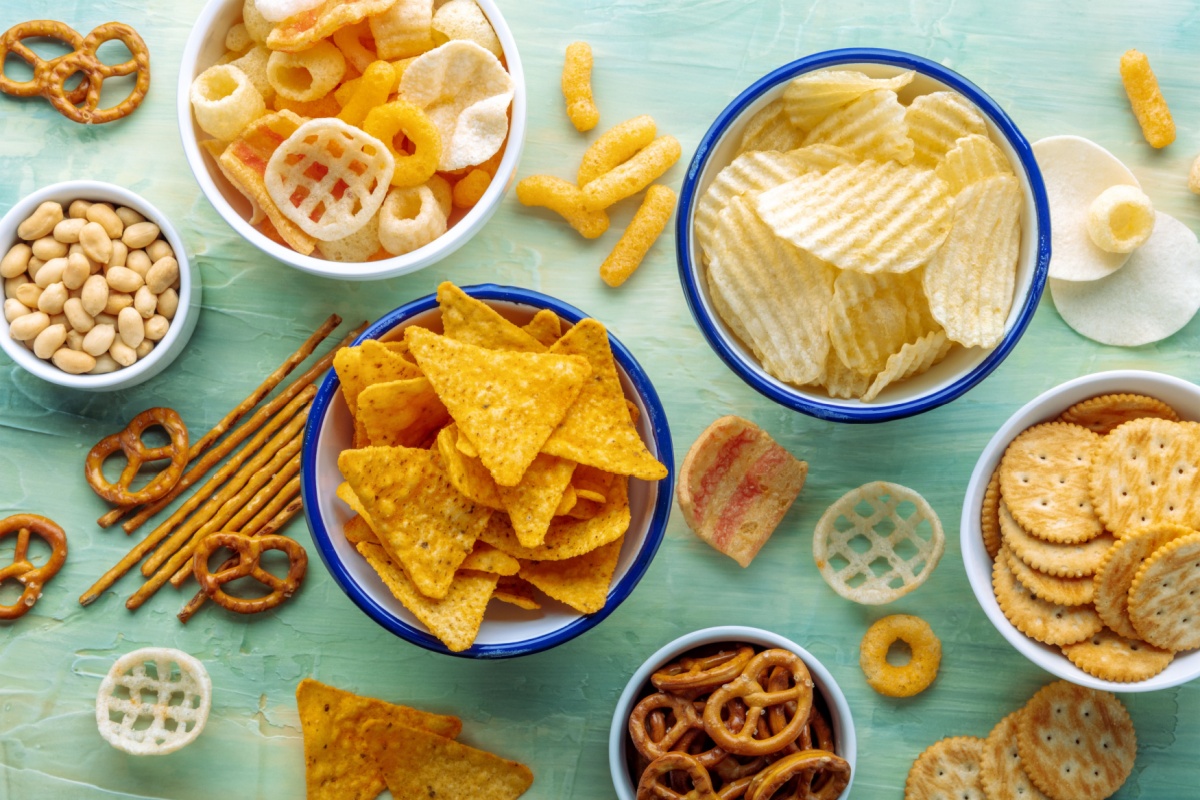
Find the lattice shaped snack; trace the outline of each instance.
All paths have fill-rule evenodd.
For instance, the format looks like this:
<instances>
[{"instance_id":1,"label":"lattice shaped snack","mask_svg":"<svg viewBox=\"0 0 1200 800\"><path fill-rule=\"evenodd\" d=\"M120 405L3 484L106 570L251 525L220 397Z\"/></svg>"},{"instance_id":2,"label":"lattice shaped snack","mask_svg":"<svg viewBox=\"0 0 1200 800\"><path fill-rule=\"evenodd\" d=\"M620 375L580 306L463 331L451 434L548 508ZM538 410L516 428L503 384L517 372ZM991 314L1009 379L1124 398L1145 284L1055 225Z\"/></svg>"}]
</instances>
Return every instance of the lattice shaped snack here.
<instances>
[{"instance_id":1,"label":"lattice shaped snack","mask_svg":"<svg viewBox=\"0 0 1200 800\"><path fill-rule=\"evenodd\" d=\"M269 194L282 213L308 234L321 241L341 239L359 230L377 213L387 193L395 166L394 159L383 143L359 129L334 118L320 118L304 123L275 150L267 164L265 182Z\"/></svg>"},{"instance_id":2,"label":"lattice shaped snack","mask_svg":"<svg viewBox=\"0 0 1200 800\"><path fill-rule=\"evenodd\" d=\"M816 526L813 545L814 559L823 578L839 595L855 602L872 605L889 603L921 585L933 571L944 551L945 537L939 518L925 499L914 490L892 483L876 481L851 490L828 508Z\"/></svg>"},{"instance_id":3,"label":"lattice shaped snack","mask_svg":"<svg viewBox=\"0 0 1200 800\"><path fill-rule=\"evenodd\" d=\"M114 747L135 755L162 755L180 749L196 738L204 728L211 705L212 683L202 663L186 653L170 648L143 648L119 657L102 682L97 696L96 717L100 735Z\"/></svg>"}]
</instances>

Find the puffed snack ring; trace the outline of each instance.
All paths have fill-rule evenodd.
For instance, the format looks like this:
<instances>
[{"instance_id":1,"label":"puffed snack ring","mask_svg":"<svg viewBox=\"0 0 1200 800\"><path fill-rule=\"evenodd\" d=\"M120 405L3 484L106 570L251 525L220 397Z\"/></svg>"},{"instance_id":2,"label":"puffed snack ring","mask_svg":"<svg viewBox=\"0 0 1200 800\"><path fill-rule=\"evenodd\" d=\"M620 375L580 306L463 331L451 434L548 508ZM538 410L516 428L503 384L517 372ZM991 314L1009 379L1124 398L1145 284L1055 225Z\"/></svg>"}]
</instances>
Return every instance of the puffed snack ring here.
<instances>
[{"instance_id":1,"label":"puffed snack ring","mask_svg":"<svg viewBox=\"0 0 1200 800\"><path fill-rule=\"evenodd\" d=\"M447 218L432 189L427 185L391 189L379 214L379 240L385 250L392 255L402 255L413 251L431 242L443 234L447 228Z\"/></svg>"},{"instance_id":2,"label":"puffed snack ring","mask_svg":"<svg viewBox=\"0 0 1200 800\"><path fill-rule=\"evenodd\" d=\"M393 157L395 165L391 180L392 185L398 187L414 187L426 182L435 174L441 151L441 138L438 129L420 108L402 99L374 107L366 115L362 128L370 135L383 142ZM415 148L411 154L396 150L393 144L395 137L402 132Z\"/></svg>"},{"instance_id":3,"label":"puffed snack ring","mask_svg":"<svg viewBox=\"0 0 1200 800\"><path fill-rule=\"evenodd\" d=\"M15 620L28 612L41 596L44 584L57 574L65 562L67 555L67 541L65 532L59 525L42 516L30 514L17 514L0 521L0 539L14 532L18 537L12 563L0 569L0 586L5 580L14 579L25 585L22 594L13 605L0 605L0 620ZM51 546L51 557L43 566L35 567L27 558L30 535L38 535Z\"/></svg>"},{"instance_id":4,"label":"puffed snack ring","mask_svg":"<svg viewBox=\"0 0 1200 800\"><path fill-rule=\"evenodd\" d=\"M85 476L93 491L103 499L120 506L129 506L151 502L165 496L178 482L188 461L189 443L187 428L176 411L165 407L155 407L144 411L135 416L124 430L106 437L96 444L87 455L85 465ZM131 491L130 487L143 464L168 458L172 462L140 490ZM127 463L116 483L109 482L103 474L103 462L119 449L126 455ZM145 430L156 425L162 427L171 439L168 445L150 448L141 440Z\"/></svg>"},{"instance_id":5,"label":"puffed snack ring","mask_svg":"<svg viewBox=\"0 0 1200 800\"><path fill-rule=\"evenodd\" d=\"M267 61L266 76L273 89L283 97L297 102L316 101L331 92L342 80L346 71L345 57L337 47L326 41L322 41L309 48L299 52L272 52Z\"/></svg>"},{"instance_id":6,"label":"puffed snack ring","mask_svg":"<svg viewBox=\"0 0 1200 800\"><path fill-rule=\"evenodd\" d=\"M42 96L44 88L44 77L48 70L58 59L44 60L30 48L24 44L24 40L30 38L45 38L57 40L77 51L84 43L84 36L62 22L51 20L33 20L15 25L0 36L0 92L18 97ZM34 77L26 81L16 81L4 74L4 65L10 52L28 63ZM73 104L82 102L87 95L87 83L83 82L68 95Z\"/></svg>"},{"instance_id":7,"label":"puffed snack ring","mask_svg":"<svg viewBox=\"0 0 1200 800\"><path fill-rule=\"evenodd\" d=\"M150 64L149 51L144 41L131 26L118 22L109 22L99 26L86 36L79 49L48 64L44 85L43 94L59 112L73 121L86 124L101 124L121 119L134 111L144 100L150 86ZM136 74L135 85L130 94L118 104L104 109L99 108L102 85L109 78L126 76ZM105 64L96 54L99 47L112 39L121 41L131 53L131 59L114 65ZM85 98L78 105L70 100L75 91L66 89L65 84L75 73L84 73L86 88Z\"/></svg>"},{"instance_id":8,"label":"puffed snack ring","mask_svg":"<svg viewBox=\"0 0 1200 800\"><path fill-rule=\"evenodd\" d=\"M638 784L636 796L637 800L718 800L719 796L714 789L708 772L694 757L686 753L670 752L652 761L643 772ZM685 791L676 791L675 775L680 772L692 788ZM669 778L666 783L660 782L663 777Z\"/></svg>"},{"instance_id":9,"label":"puffed snack ring","mask_svg":"<svg viewBox=\"0 0 1200 800\"><path fill-rule=\"evenodd\" d=\"M706 703L703 718L705 730L715 743L728 752L743 755L767 755L780 751L800 736L809 718L813 702L813 683L807 667L798 655L781 649L768 649L754 657L739 676L714 691ZM790 718L780 730L766 730L771 735L763 736L758 721L766 717L770 707L786 705ZM722 713L726 706L740 700L746 706L745 721L737 731L729 722L735 715L725 718ZM775 667L784 667L791 676L790 686L781 689L768 690L768 676Z\"/></svg>"},{"instance_id":10,"label":"puffed snack ring","mask_svg":"<svg viewBox=\"0 0 1200 800\"><path fill-rule=\"evenodd\" d=\"M198 125L206 133L224 142L233 141L251 122L266 114L266 107L262 95L243 71L233 64L211 66L193 80L190 90L190 102Z\"/></svg>"},{"instance_id":11,"label":"puffed snack ring","mask_svg":"<svg viewBox=\"0 0 1200 800\"><path fill-rule=\"evenodd\" d=\"M136 755L163 755L179 749L193 741L203 731L211 705L212 683L202 663L186 653L170 648L141 648L118 658L100 685L96 705L96 720L101 736L115 748ZM146 696L154 696L153 702L146 702ZM146 668L153 665L153 673ZM182 701L174 702L181 695Z\"/></svg>"},{"instance_id":12,"label":"puffed snack ring","mask_svg":"<svg viewBox=\"0 0 1200 800\"><path fill-rule=\"evenodd\" d=\"M871 688L883 695L891 697L908 697L918 694L929 686L937 675L941 656L941 643L926 621L919 617L908 615L892 615L881 618L871 625L864 636L860 646L860 665ZM897 640L906 643L912 652L908 664L897 666L888 662L887 655L890 648Z\"/></svg>"},{"instance_id":13,"label":"puffed snack ring","mask_svg":"<svg viewBox=\"0 0 1200 800\"><path fill-rule=\"evenodd\" d=\"M307 555L303 547L293 539L280 535L253 537L234 532L218 532L201 541L194 554L194 572L202 590L214 601L228 610L243 614L257 613L277 606L293 595L299 587L307 569ZM267 587L271 592L263 597L243 598L230 595L222 588L224 584L245 577L251 577ZM286 576L281 578L267 571L261 564L262 553L271 550L279 550L287 555L289 564ZM212 554L220 548L228 548L238 555L237 562L216 572L209 571L208 561Z\"/></svg>"}]
</instances>

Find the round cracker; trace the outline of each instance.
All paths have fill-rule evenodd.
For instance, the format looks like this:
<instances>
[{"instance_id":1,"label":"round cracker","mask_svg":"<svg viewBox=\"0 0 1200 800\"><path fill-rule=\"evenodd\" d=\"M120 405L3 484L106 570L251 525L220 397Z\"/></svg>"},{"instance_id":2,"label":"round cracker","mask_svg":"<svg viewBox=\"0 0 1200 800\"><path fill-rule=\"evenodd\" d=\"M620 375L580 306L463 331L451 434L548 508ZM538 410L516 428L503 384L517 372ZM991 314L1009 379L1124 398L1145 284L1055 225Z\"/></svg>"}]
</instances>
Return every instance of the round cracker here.
<instances>
[{"instance_id":1,"label":"round cracker","mask_svg":"<svg viewBox=\"0 0 1200 800\"><path fill-rule=\"evenodd\" d=\"M1008 565L1019 582L1041 599L1054 604L1071 606L1092 603L1094 594L1094 583L1092 577L1064 577L1052 575L1038 571L1028 565L1007 548L1002 548L1001 554L1008 560Z\"/></svg>"},{"instance_id":2,"label":"round cracker","mask_svg":"<svg viewBox=\"0 0 1200 800\"><path fill-rule=\"evenodd\" d=\"M1107 434L1126 422L1142 418L1157 418L1178 422L1179 417L1176 411L1166 403L1155 398L1133 394L1110 394L1090 398L1073 405L1060 415L1059 420L1065 422L1082 426L1102 436Z\"/></svg>"},{"instance_id":3,"label":"round cracker","mask_svg":"<svg viewBox=\"0 0 1200 800\"><path fill-rule=\"evenodd\" d=\"M1145 560L1167 542L1197 532L1190 528L1169 523L1158 523L1133 530L1111 548L1093 578L1095 589L1094 600L1098 614L1108 627L1121 636L1132 639L1142 639L1129 619L1127 607L1129 591L1135 577Z\"/></svg>"},{"instance_id":4,"label":"round cracker","mask_svg":"<svg viewBox=\"0 0 1200 800\"><path fill-rule=\"evenodd\" d=\"M905 800L987 800L980 778L984 740L974 737L952 737L938 741L928 747L917 757L909 771L905 787Z\"/></svg>"},{"instance_id":5,"label":"round cracker","mask_svg":"<svg viewBox=\"0 0 1200 800\"><path fill-rule=\"evenodd\" d=\"M1059 646L1083 640L1102 629L1103 624L1091 605L1066 606L1055 604L1039 599L1026 587L1018 581L1009 566L1007 558L998 558L993 565L993 589L999 605L1006 618L1019 630L1026 635L1044 643Z\"/></svg>"},{"instance_id":6,"label":"round cracker","mask_svg":"<svg viewBox=\"0 0 1200 800\"><path fill-rule=\"evenodd\" d=\"M1059 681L1041 688L1025 706L1018 721L1018 747L1023 769L1038 788L1050 797L1077 800L1100 800L1114 794L1131 773L1136 757L1136 734L1127 711L1116 695Z\"/></svg>"},{"instance_id":7,"label":"round cracker","mask_svg":"<svg viewBox=\"0 0 1200 800\"><path fill-rule=\"evenodd\" d=\"M1001 494L1013 517L1031 534L1051 542L1084 542L1102 535L1103 527L1093 511L1089 485L1092 452L1102 438L1084 427L1058 422L1050 422L1028 428L1016 437L1006 449L1000 465Z\"/></svg>"},{"instance_id":8,"label":"round cracker","mask_svg":"<svg viewBox=\"0 0 1200 800\"><path fill-rule=\"evenodd\" d=\"M1031 535L1014 520L1002 496L999 506L999 516L1003 541L1017 557L1034 569L1047 574L1064 577L1079 577L1093 575L1099 567L1108 551L1115 542L1114 536L1107 533L1082 544L1063 544L1047 542Z\"/></svg>"},{"instance_id":9,"label":"round cracker","mask_svg":"<svg viewBox=\"0 0 1200 800\"><path fill-rule=\"evenodd\" d=\"M994 727L984 742L981 766L981 781L987 796L988 800L1048 800L1045 795L1036 788L1022 769L1017 742L1017 729L1020 710L1009 714Z\"/></svg>"},{"instance_id":10,"label":"round cracker","mask_svg":"<svg viewBox=\"0 0 1200 800\"><path fill-rule=\"evenodd\" d=\"M1062 647L1064 655L1074 664L1089 674L1102 679L1117 682L1133 682L1147 679L1162 672L1174 658L1174 652L1158 648L1140 639L1125 637L1108 628L1104 629L1083 641Z\"/></svg>"},{"instance_id":11,"label":"round cracker","mask_svg":"<svg viewBox=\"0 0 1200 800\"><path fill-rule=\"evenodd\" d=\"M995 559L1000 550L1002 542L999 517L1000 491L1000 474L997 466L990 479L984 495L981 512L981 530L984 546L989 556Z\"/></svg>"},{"instance_id":12,"label":"round cracker","mask_svg":"<svg viewBox=\"0 0 1200 800\"><path fill-rule=\"evenodd\" d=\"M1133 625L1142 638L1159 647L1174 651L1190 650L1200 647L1200 531L1168 542L1147 558L1133 580L1128 597L1128 614Z\"/></svg>"}]
</instances>

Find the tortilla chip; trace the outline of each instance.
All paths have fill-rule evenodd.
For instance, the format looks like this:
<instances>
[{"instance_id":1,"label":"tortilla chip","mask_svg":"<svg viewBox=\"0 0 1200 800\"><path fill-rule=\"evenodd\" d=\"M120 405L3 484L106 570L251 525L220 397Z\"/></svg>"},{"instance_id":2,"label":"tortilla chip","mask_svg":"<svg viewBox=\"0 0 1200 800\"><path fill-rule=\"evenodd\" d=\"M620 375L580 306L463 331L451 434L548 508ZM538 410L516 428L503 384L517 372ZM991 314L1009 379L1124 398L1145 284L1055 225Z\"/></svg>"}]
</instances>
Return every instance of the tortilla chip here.
<instances>
[{"instance_id":1,"label":"tortilla chip","mask_svg":"<svg viewBox=\"0 0 1200 800\"><path fill-rule=\"evenodd\" d=\"M604 507L604 503L595 500L580 497L571 509L566 511L564 515L579 520L588 520L594 518Z\"/></svg>"},{"instance_id":2,"label":"tortilla chip","mask_svg":"<svg viewBox=\"0 0 1200 800\"><path fill-rule=\"evenodd\" d=\"M563 560L584 554L621 537L628 528L631 518L627 490L627 477L621 476L614 483L611 499L596 516L586 520L558 517L553 519L543 544L539 547L529 548L521 546L508 519L504 515L494 514L480 533L480 539L519 559L530 560Z\"/></svg>"},{"instance_id":3,"label":"tortilla chip","mask_svg":"<svg viewBox=\"0 0 1200 800\"><path fill-rule=\"evenodd\" d=\"M607 599L608 589L617 564L624 536L614 541L582 555L559 561L521 561L519 576L535 586L549 596L585 614L595 613L603 608Z\"/></svg>"},{"instance_id":4,"label":"tortilla chip","mask_svg":"<svg viewBox=\"0 0 1200 800\"><path fill-rule=\"evenodd\" d=\"M543 309L538 311L532 319L522 329L545 347L549 347L562 336L562 323L557 314L549 309Z\"/></svg>"},{"instance_id":5,"label":"tortilla chip","mask_svg":"<svg viewBox=\"0 0 1200 800\"><path fill-rule=\"evenodd\" d=\"M592 319L585 319L578 323L551 347L550 353L585 357L592 366L591 377L576 401L542 447L544 452L611 472L651 480L657 480L667 477L667 468L653 457L647 449L631 419L615 366L606 330L602 324Z\"/></svg>"},{"instance_id":6,"label":"tortilla chip","mask_svg":"<svg viewBox=\"0 0 1200 800\"><path fill-rule=\"evenodd\" d=\"M372 384L362 390L357 399L357 417L372 445L418 447L449 421L449 415L426 378L420 377Z\"/></svg>"},{"instance_id":7,"label":"tortilla chip","mask_svg":"<svg viewBox=\"0 0 1200 800\"><path fill-rule=\"evenodd\" d=\"M436 443L449 479L452 484L461 494L474 501L494 510L504 511L496 483L491 475L476 456L467 456L458 445L464 438L452 422L438 433Z\"/></svg>"},{"instance_id":8,"label":"tortilla chip","mask_svg":"<svg viewBox=\"0 0 1200 800\"><path fill-rule=\"evenodd\" d=\"M559 516L564 515L571 511L575 506L579 499L573 487L568 485L561 498L557 507L554 512L554 516Z\"/></svg>"},{"instance_id":9,"label":"tortilla chip","mask_svg":"<svg viewBox=\"0 0 1200 800\"><path fill-rule=\"evenodd\" d=\"M403 567L421 592L432 598L445 598L458 567L470 551L492 511L464 497L456 491L447 478L438 454L428 450L398 447L372 447L363 449L342 451L338 459L339 468L365 508L372 526L389 555Z\"/></svg>"},{"instance_id":10,"label":"tortilla chip","mask_svg":"<svg viewBox=\"0 0 1200 800\"><path fill-rule=\"evenodd\" d=\"M362 757L368 746L362 732L365 724L400 725L408 729L424 729L441 738L458 736L462 722L456 717L433 714L371 698L361 697L311 679L303 679L297 687L296 695L304 741L307 795L310 800L374 800L386 787L383 774L374 763Z\"/></svg>"},{"instance_id":11,"label":"tortilla chip","mask_svg":"<svg viewBox=\"0 0 1200 800\"><path fill-rule=\"evenodd\" d=\"M541 604L535 599L533 586L526 581L516 576L506 577L502 576L499 581L493 593L493 599L514 605L525 610L536 610L541 608Z\"/></svg>"},{"instance_id":12,"label":"tortilla chip","mask_svg":"<svg viewBox=\"0 0 1200 800\"><path fill-rule=\"evenodd\" d=\"M399 568L382 547L368 543L361 543L355 547L378 574L394 596L452 652L459 652L470 647L476 637L489 601L499 577L493 573L466 571L456 573L441 600L430 598L421 592L403 569Z\"/></svg>"},{"instance_id":13,"label":"tortilla chip","mask_svg":"<svg viewBox=\"0 0 1200 800\"><path fill-rule=\"evenodd\" d=\"M438 286L437 297L441 309L444 333L448 339L488 349L518 352L545 353L547 347L527 332L505 318L485 303L470 296L450 282L444 282Z\"/></svg>"},{"instance_id":14,"label":"tortilla chip","mask_svg":"<svg viewBox=\"0 0 1200 800\"><path fill-rule=\"evenodd\" d=\"M460 570L471 570L491 573L501 576L516 576L520 566L519 561L485 542L477 541L472 551L460 566Z\"/></svg>"},{"instance_id":15,"label":"tortilla chip","mask_svg":"<svg viewBox=\"0 0 1200 800\"><path fill-rule=\"evenodd\" d=\"M573 462L540 452L529 467L516 487L497 487L499 496L520 544L525 547L536 547L542 543L566 491L570 484L572 474L576 466Z\"/></svg>"},{"instance_id":16,"label":"tortilla chip","mask_svg":"<svg viewBox=\"0 0 1200 800\"><path fill-rule=\"evenodd\" d=\"M371 528L369 523L361 515L356 514L344 525L344 534L349 542L353 545L357 545L361 542L368 542L374 544L379 544L379 540L375 533Z\"/></svg>"},{"instance_id":17,"label":"tortilla chip","mask_svg":"<svg viewBox=\"0 0 1200 800\"><path fill-rule=\"evenodd\" d=\"M465 456L476 459L480 457L477 449L467 436L460 431L456 443L456 449Z\"/></svg>"},{"instance_id":18,"label":"tortilla chip","mask_svg":"<svg viewBox=\"0 0 1200 800\"><path fill-rule=\"evenodd\" d=\"M586 359L578 356L496 351L459 342L418 327L408 327L405 332L412 353L460 429L475 446L483 463L500 486L515 486L578 396L592 370Z\"/></svg>"},{"instance_id":19,"label":"tortilla chip","mask_svg":"<svg viewBox=\"0 0 1200 800\"><path fill-rule=\"evenodd\" d=\"M343 397L355 421L355 431L354 442L356 446L363 447L371 443L367 433L358 415L358 397L368 386L377 383L421 377L420 369L381 343L374 340L368 340L357 346L340 348L334 358L334 368L339 378Z\"/></svg>"},{"instance_id":20,"label":"tortilla chip","mask_svg":"<svg viewBox=\"0 0 1200 800\"><path fill-rule=\"evenodd\" d=\"M613 473L607 472L588 465L579 465L572 476L571 484L579 498L594 501L601 504L605 502L614 477Z\"/></svg>"}]
</instances>

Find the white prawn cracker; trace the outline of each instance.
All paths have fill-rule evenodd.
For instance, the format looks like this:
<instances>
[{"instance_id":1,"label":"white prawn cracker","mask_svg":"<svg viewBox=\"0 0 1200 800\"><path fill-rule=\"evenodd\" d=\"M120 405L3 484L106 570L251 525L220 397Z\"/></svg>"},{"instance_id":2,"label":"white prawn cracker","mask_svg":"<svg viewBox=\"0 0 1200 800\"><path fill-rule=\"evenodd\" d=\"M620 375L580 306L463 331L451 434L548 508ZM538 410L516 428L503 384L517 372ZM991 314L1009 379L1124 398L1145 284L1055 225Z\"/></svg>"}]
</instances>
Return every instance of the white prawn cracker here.
<instances>
[{"instance_id":1,"label":"white prawn cracker","mask_svg":"<svg viewBox=\"0 0 1200 800\"><path fill-rule=\"evenodd\" d=\"M211 705L212 683L201 662L186 653L170 648L142 648L120 657L100 684L96 706L96 720L101 736L114 747L135 755L162 755L180 749L195 739L203 731Z\"/></svg>"},{"instance_id":2,"label":"white prawn cracker","mask_svg":"<svg viewBox=\"0 0 1200 800\"><path fill-rule=\"evenodd\" d=\"M447 217L432 189L427 184L414 187L392 188L380 211L378 228L379 240L385 250L393 255L402 255L413 251L435 240L447 230Z\"/></svg>"},{"instance_id":3,"label":"white prawn cracker","mask_svg":"<svg viewBox=\"0 0 1200 800\"><path fill-rule=\"evenodd\" d=\"M805 145L824 143L842 147L861 157L879 160L894 160L906 165L913 160L914 146L907 129L906 110L893 91L884 89L868 92L841 109L836 110L810 131L803 141Z\"/></svg>"},{"instance_id":4,"label":"white prawn cracker","mask_svg":"<svg viewBox=\"0 0 1200 800\"><path fill-rule=\"evenodd\" d=\"M934 570L944 550L945 538L939 518L925 499L912 489L893 483L876 481L851 490L828 508L817 523L813 543L814 559L823 578L841 597L863 604L876 605L891 602L920 586ZM887 563L887 568L876 571L877 562ZM901 556L901 545L912 554Z\"/></svg>"},{"instance_id":5,"label":"white prawn cracker","mask_svg":"<svg viewBox=\"0 0 1200 800\"><path fill-rule=\"evenodd\" d=\"M435 11L432 18L432 29L448 40L463 40L472 41L490 52L498 58L503 58L503 51L499 40L486 16L474 0L449 0Z\"/></svg>"},{"instance_id":6,"label":"white prawn cracker","mask_svg":"<svg viewBox=\"0 0 1200 800\"><path fill-rule=\"evenodd\" d=\"M951 195L956 196L967 186L983 179L999 175L1013 175L1010 163L1000 148L988 136L981 134L972 134L960 138L935 168L935 172L947 185Z\"/></svg>"},{"instance_id":7,"label":"white prawn cracker","mask_svg":"<svg viewBox=\"0 0 1200 800\"><path fill-rule=\"evenodd\" d=\"M204 132L224 142L231 142L251 122L265 114L265 105L262 95L243 71L235 66L228 64L208 68L193 80L190 90L190 100L197 123Z\"/></svg>"},{"instance_id":8,"label":"white prawn cracker","mask_svg":"<svg viewBox=\"0 0 1200 800\"><path fill-rule=\"evenodd\" d=\"M362 228L378 211L387 193L394 168L394 160L384 144L359 129L334 118L320 118L304 123L274 151L266 166L265 183L271 198L285 216L311 236L322 241L342 239Z\"/></svg>"},{"instance_id":9,"label":"white prawn cracker","mask_svg":"<svg viewBox=\"0 0 1200 800\"><path fill-rule=\"evenodd\" d=\"M785 89L782 96L785 111L793 126L805 131L813 129L834 111L852 102L868 92L879 90L898 91L912 81L915 75L913 70L904 71L890 78L872 78L857 70L823 69L804 74L792 80Z\"/></svg>"},{"instance_id":10,"label":"white prawn cracker","mask_svg":"<svg viewBox=\"0 0 1200 800\"><path fill-rule=\"evenodd\" d=\"M905 119L914 147L913 164L931 168L935 168L955 146L960 138L970 135L985 135L987 130L985 120L969 101L957 92L938 91L916 97L907 108Z\"/></svg>"}]
</instances>

